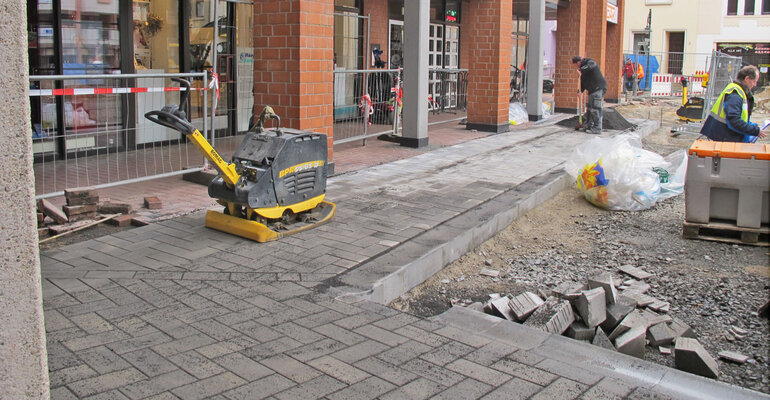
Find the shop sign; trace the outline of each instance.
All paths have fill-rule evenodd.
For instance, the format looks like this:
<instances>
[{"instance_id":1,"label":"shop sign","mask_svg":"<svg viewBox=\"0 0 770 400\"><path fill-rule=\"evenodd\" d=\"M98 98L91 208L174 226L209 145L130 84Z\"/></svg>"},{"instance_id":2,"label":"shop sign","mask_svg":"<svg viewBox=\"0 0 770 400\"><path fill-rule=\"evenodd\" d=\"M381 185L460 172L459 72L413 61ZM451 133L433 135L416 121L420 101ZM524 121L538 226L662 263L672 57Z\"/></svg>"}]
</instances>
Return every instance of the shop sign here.
<instances>
[{"instance_id":1,"label":"shop sign","mask_svg":"<svg viewBox=\"0 0 770 400\"><path fill-rule=\"evenodd\" d=\"M239 55L239 63L244 64L253 64L254 59L254 55L250 53L242 52Z\"/></svg>"},{"instance_id":2,"label":"shop sign","mask_svg":"<svg viewBox=\"0 0 770 400\"><path fill-rule=\"evenodd\" d=\"M606 16L606 20L609 22L616 24L618 23L618 7L615 5L608 3L607 2Z\"/></svg>"}]
</instances>

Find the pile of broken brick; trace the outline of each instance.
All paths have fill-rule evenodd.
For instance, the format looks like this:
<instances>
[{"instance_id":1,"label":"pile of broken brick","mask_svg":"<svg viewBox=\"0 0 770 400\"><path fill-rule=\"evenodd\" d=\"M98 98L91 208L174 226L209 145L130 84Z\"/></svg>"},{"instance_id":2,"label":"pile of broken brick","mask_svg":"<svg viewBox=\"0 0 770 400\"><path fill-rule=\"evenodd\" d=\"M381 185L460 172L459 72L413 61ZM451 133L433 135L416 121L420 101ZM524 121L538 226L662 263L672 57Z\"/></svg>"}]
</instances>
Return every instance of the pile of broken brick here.
<instances>
[{"instance_id":1,"label":"pile of broken brick","mask_svg":"<svg viewBox=\"0 0 770 400\"><path fill-rule=\"evenodd\" d=\"M632 277L621 282L607 272L588 279L587 284L576 282L564 282L549 291L539 290L537 294L526 291L514 296L491 295L487 304L476 303L470 307L481 308L484 312L554 334L564 335L574 339L585 341L604 348L640 358L644 357L645 345L656 346L662 354L674 354L676 369L712 378L718 378L718 363L698 341L691 327L679 319L669 315L670 304L645 294L651 286L643 281L651 274L630 265L619 266L620 271ZM726 351L719 354L720 358L739 363L744 362L749 358L738 353Z\"/></svg>"},{"instance_id":2,"label":"pile of broken brick","mask_svg":"<svg viewBox=\"0 0 770 400\"><path fill-rule=\"evenodd\" d=\"M37 215L38 235L40 239L63 234L89 226L101 221L105 221L115 226L124 227L132 225L138 226L147 225L145 221L135 215L130 204L113 202L108 200L101 201L97 190L88 187L64 190L66 205L60 208L44 198L37 201ZM156 197L148 197L144 199L144 208L153 209L162 208L162 202Z\"/></svg>"}]
</instances>

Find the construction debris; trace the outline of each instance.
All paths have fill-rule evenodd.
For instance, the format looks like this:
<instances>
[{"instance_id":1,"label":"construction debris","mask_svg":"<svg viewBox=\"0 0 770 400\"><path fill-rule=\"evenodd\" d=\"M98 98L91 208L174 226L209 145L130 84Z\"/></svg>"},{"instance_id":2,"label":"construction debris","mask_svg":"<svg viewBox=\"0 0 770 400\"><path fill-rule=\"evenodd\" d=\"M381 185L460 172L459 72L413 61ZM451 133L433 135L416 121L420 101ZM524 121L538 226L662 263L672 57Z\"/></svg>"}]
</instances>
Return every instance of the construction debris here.
<instances>
[{"instance_id":1,"label":"construction debris","mask_svg":"<svg viewBox=\"0 0 770 400\"><path fill-rule=\"evenodd\" d=\"M715 361L697 340L690 326L679 319L667 314L670 308L670 302L644 294L650 289L650 284L637 280L647 278L644 274L625 266L619 269L635 277L624 281L617 280L609 272L589 278L586 284L569 280L557 284L551 289L539 289L535 292L526 291L510 296L495 293L489 295L490 299L483 307L484 312L545 331L592 343L597 346L616 351L639 358L644 358L646 345L650 345L662 354L674 354L676 367L682 370L713 378L718 377L718 367ZM746 362L747 357L731 352L721 352L720 358L736 362ZM740 339L750 332L733 324L726 333ZM618 294L616 282L624 289Z\"/></svg>"},{"instance_id":2,"label":"construction debris","mask_svg":"<svg viewBox=\"0 0 770 400\"><path fill-rule=\"evenodd\" d=\"M742 364L748 361L749 357L734 351L722 351L718 353L718 357L722 359L736 363Z\"/></svg>"},{"instance_id":3,"label":"construction debris","mask_svg":"<svg viewBox=\"0 0 770 400\"><path fill-rule=\"evenodd\" d=\"M109 221L113 224L121 227L133 225L133 216L119 216L121 214L130 212L131 206L127 204L105 202L100 204L98 192L92 188L78 188L74 189L65 189L64 194L66 204L60 208L49 201L44 199L39 200L37 204L38 210L38 237L41 243L96 225L102 222Z\"/></svg>"}]
</instances>

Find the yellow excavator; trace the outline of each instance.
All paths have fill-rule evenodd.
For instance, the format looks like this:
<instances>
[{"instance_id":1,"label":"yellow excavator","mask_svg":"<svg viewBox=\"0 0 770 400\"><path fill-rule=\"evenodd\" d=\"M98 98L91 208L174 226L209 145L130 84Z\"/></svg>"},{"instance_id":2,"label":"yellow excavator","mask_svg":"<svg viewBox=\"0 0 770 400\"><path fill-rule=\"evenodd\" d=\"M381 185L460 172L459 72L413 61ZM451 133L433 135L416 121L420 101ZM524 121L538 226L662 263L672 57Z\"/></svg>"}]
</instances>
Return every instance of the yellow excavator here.
<instances>
[{"instance_id":1,"label":"yellow excavator","mask_svg":"<svg viewBox=\"0 0 770 400\"><path fill-rule=\"evenodd\" d=\"M208 210L205 221L206 227L260 242L272 241L329 222L335 214L336 205L325 200L327 173L327 135L280 127L280 117L267 105L258 117L252 116L249 130L229 162L225 161L198 130L187 120L186 111L190 90L190 83L183 79L171 78L186 89L180 91L180 105L169 104L158 110L148 112L144 116L151 121L183 133L211 163L218 173L208 186L208 194L224 207L222 211ZM264 123L271 119L277 120L276 129L264 129Z\"/></svg>"}]
</instances>

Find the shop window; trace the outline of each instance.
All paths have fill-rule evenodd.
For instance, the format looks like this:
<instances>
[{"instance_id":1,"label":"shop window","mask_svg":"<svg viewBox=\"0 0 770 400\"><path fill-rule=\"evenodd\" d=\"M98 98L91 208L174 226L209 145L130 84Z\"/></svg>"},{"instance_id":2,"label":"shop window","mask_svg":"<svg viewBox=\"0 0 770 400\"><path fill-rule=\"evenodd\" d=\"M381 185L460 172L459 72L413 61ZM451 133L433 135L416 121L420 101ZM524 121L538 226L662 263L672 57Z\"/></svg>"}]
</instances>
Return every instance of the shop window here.
<instances>
[{"instance_id":1,"label":"shop window","mask_svg":"<svg viewBox=\"0 0 770 400\"><path fill-rule=\"evenodd\" d=\"M754 15L755 5L755 0L745 0L744 7L744 15Z\"/></svg>"},{"instance_id":2,"label":"shop window","mask_svg":"<svg viewBox=\"0 0 770 400\"><path fill-rule=\"evenodd\" d=\"M763 0L762 3L762 11L761 11L763 15L766 15L770 14L770 0Z\"/></svg>"},{"instance_id":3,"label":"shop window","mask_svg":"<svg viewBox=\"0 0 770 400\"><path fill-rule=\"evenodd\" d=\"M178 4L177 0L133 0L133 33L134 65L137 72L151 70L161 73L174 73L179 72L179 49ZM197 6L193 9L196 14L200 11Z\"/></svg>"},{"instance_id":4,"label":"shop window","mask_svg":"<svg viewBox=\"0 0 770 400\"><path fill-rule=\"evenodd\" d=\"M461 4L460 0L446 0L444 15L444 21L454 23L461 23L460 16L460 10L461 12L460 4Z\"/></svg>"},{"instance_id":5,"label":"shop window","mask_svg":"<svg viewBox=\"0 0 770 400\"><path fill-rule=\"evenodd\" d=\"M728 0L727 3L727 15L737 15L738 1L739 0Z\"/></svg>"}]
</instances>

